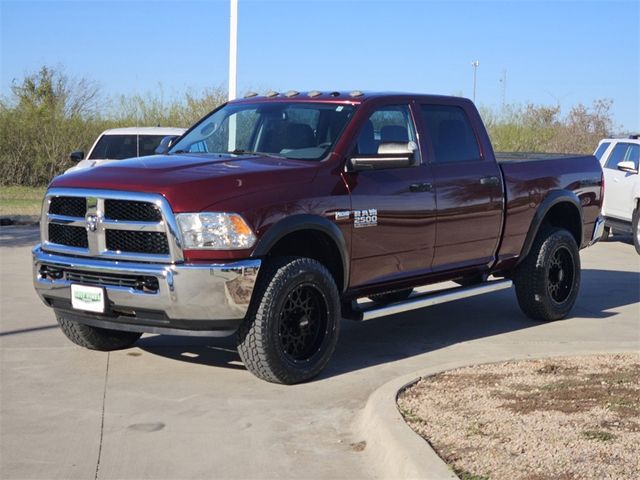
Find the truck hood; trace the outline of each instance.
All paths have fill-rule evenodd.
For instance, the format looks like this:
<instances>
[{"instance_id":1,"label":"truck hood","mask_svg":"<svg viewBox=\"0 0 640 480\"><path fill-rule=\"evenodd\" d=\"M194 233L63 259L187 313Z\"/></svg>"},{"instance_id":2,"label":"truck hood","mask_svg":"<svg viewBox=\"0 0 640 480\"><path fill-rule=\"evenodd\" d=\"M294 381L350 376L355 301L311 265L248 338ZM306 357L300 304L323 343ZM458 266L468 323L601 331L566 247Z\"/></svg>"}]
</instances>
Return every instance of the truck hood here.
<instances>
[{"instance_id":1,"label":"truck hood","mask_svg":"<svg viewBox=\"0 0 640 480\"><path fill-rule=\"evenodd\" d=\"M101 189L154 193L158 193L166 197L175 212L199 211L220 201L266 189L279 189L289 184L309 183L315 175L318 166L316 162L300 161L281 158L249 155L184 154L182 155L151 156L113 162L93 168L84 169L59 176L51 182L50 187Z\"/></svg>"}]
</instances>

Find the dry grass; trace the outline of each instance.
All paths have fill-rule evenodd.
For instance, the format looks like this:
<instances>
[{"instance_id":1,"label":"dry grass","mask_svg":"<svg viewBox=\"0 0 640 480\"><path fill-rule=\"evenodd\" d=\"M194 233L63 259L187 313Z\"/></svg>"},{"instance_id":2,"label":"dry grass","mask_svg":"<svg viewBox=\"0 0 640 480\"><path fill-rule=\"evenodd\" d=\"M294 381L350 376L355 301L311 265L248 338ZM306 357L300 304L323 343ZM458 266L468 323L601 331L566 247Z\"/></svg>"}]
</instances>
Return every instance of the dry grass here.
<instances>
[{"instance_id":1,"label":"dry grass","mask_svg":"<svg viewBox=\"0 0 640 480\"><path fill-rule=\"evenodd\" d=\"M634 478L640 470L640 354L624 354L556 359L475 366L444 373L421 380L399 396L398 405L408 424L429 442L462 479L568 479Z\"/></svg>"}]
</instances>

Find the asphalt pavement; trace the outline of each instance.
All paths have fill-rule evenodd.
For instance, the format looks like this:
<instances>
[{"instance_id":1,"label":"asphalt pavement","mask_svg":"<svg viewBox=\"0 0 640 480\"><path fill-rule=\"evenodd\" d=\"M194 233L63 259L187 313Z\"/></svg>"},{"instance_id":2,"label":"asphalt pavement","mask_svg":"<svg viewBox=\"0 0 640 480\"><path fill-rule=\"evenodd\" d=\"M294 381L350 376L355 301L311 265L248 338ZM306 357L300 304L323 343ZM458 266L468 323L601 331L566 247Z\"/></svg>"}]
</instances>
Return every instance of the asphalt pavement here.
<instances>
[{"instance_id":1,"label":"asphalt pavement","mask_svg":"<svg viewBox=\"0 0 640 480\"><path fill-rule=\"evenodd\" d=\"M233 338L221 339L144 335L134 349L108 353L90 351L72 345L57 328L52 312L39 301L32 287L30 248L38 241L36 227L0 227L0 477L4 479L119 479L332 478L379 478L388 474L377 470L366 447L367 433L360 430L358 420L370 395L384 383L419 370L464 359L502 358L640 349L640 260L628 238L616 238L582 251L583 280L580 297L570 319L546 324L531 322L519 311L513 289L362 323L345 321L335 356L324 373L316 380L303 385L281 386L260 381L245 370L235 349Z\"/></svg>"}]
</instances>

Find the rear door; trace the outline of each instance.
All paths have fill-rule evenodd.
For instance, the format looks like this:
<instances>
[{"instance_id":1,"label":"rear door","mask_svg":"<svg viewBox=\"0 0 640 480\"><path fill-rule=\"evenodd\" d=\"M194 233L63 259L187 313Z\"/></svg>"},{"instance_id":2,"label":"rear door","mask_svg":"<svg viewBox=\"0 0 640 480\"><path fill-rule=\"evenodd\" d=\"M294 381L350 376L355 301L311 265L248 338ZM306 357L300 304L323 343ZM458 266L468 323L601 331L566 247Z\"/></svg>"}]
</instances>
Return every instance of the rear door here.
<instances>
[{"instance_id":1,"label":"rear door","mask_svg":"<svg viewBox=\"0 0 640 480\"><path fill-rule=\"evenodd\" d=\"M482 152L477 134L470 119L472 115L476 115L476 122L480 121L475 112L465 106L443 100L442 103L420 103L422 126L430 146L429 161L432 167L436 197L437 213L434 259L432 265L433 271L454 269L475 266L487 267L493 262L501 234L504 204L504 194L501 173L492 152Z\"/></svg>"},{"instance_id":2,"label":"rear door","mask_svg":"<svg viewBox=\"0 0 640 480\"><path fill-rule=\"evenodd\" d=\"M603 167L606 188L603 209L605 215L627 221L631 221L632 211L634 207L632 195L634 182L636 181L637 174L622 171L617 168L618 163L624 161L633 161L638 171L640 155L640 144L625 142L621 142L614 145Z\"/></svg>"}]
</instances>

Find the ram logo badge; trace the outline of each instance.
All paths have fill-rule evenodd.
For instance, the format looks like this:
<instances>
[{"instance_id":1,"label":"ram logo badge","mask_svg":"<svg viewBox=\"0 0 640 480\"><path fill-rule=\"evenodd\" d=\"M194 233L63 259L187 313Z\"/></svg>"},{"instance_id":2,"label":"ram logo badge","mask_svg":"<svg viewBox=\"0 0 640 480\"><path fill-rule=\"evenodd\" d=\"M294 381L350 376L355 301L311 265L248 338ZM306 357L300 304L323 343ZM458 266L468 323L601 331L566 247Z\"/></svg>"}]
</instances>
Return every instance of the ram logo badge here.
<instances>
[{"instance_id":1,"label":"ram logo badge","mask_svg":"<svg viewBox=\"0 0 640 480\"><path fill-rule=\"evenodd\" d=\"M336 212L335 213L335 219L336 221L347 220L350 218L350 211L338 211Z\"/></svg>"}]
</instances>

